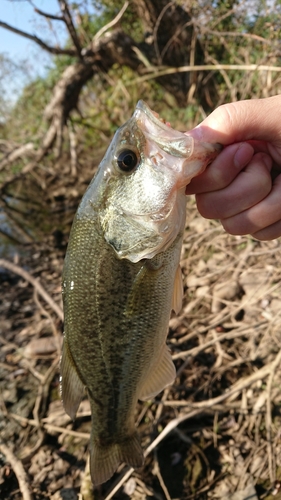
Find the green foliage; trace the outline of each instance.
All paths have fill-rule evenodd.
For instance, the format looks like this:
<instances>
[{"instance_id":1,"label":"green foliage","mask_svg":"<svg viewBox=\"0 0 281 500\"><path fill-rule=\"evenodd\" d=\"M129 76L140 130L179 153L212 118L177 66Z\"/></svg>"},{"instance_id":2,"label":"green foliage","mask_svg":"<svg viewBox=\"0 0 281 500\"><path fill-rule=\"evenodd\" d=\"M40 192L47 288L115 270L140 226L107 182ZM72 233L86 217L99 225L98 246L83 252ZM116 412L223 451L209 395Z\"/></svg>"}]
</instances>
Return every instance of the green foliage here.
<instances>
[{"instance_id":1,"label":"green foliage","mask_svg":"<svg viewBox=\"0 0 281 500\"><path fill-rule=\"evenodd\" d=\"M7 118L12 107L14 102L14 96L16 92L17 88L17 81L19 78L24 76L24 71L16 64L5 54L0 54L0 123L3 124Z\"/></svg>"},{"instance_id":2,"label":"green foliage","mask_svg":"<svg viewBox=\"0 0 281 500\"><path fill-rule=\"evenodd\" d=\"M245 98L260 97L279 92L278 75L273 73L251 72L239 70L214 71L211 75L192 73L191 80L195 90L189 94L185 105L180 108L173 93L167 91L158 79L152 77L146 81L140 81L139 75L129 68L115 64L107 74L96 74L92 80L85 85L79 100L79 112L73 111L70 118L78 139L80 154L91 155L93 151L105 149L110 139L116 130L131 114L139 98L143 99L175 127L184 131L203 119L204 113L200 100L200 86L203 79L210 83L210 94L214 85L217 95L210 107L226 101ZM191 23L184 29L191 30L196 39L196 43L193 55L202 64L219 64L244 65L255 64L280 65L279 50L277 46L281 23L281 0L272 3L267 0L252 0L250 10L248 3L242 4L237 0L216 0L210 3L205 0L194 0L187 6L185 0L178 0L177 4L189 12ZM73 57L62 55L54 57L53 65L47 72L45 78L38 78L26 86L8 115L4 97L0 98L0 112L6 119L2 124L2 136L20 143L31 141L38 144L49 126L42 117L45 108L51 98L54 87L67 67L77 60ZM95 0L90 3L91 9L87 10L87 3L76 2L71 3L81 44L85 48L98 31L116 16L124 4L123 0ZM122 29L138 42L144 42L145 26L138 16L133 2L130 3L121 20ZM65 152L68 147L68 134L65 133ZM4 58L0 59L0 77L2 66L4 72ZM153 64L144 71L157 71ZM181 48L183 54L191 49L187 46ZM65 47L73 46L69 37ZM177 44L177 37L170 42ZM172 15L171 6L167 15Z\"/></svg>"},{"instance_id":3,"label":"green foliage","mask_svg":"<svg viewBox=\"0 0 281 500\"><path fill-rule=\"evenodd\" d=\"M124 4L124 0L103 0L101 1L94 1L92 2L94 9L98 12L98 16L92 20L93 27L96 27L96 31L108 23L119 13L122 8ZM143 36L142 21L137 17L135 8L132 2L131 2L124 13L122 17L122 27L125 33L129 35L138 43L143 40Z\"/></svg>"},{"instance_id":4,"label":"green foliage","mask_svg":"<svg viewBox=\"0 0 281 500\"><path fill-rule=\"evenodd\" d=\"M49 86L48 79L38 78L25 87L16 103L10 113L5 125L10 140L17 142L35 142L39 141L47 125L42 118L42 113L51 96L52 90L52 86Z\"/></svg>"},{"instance_id":5,"label":"green foliage","mask_svg":"<svg viewBox=\"0 0 281 500\"><path fill-rule=\"evenodd\" d=\"M147 61L146 68L142 67L142 76L127 66L113 65L108 73L99 72L83 87L78 104L79 110L72 110L63 132L63 161L70 164L70 130L74 131L77 147L79 176L89 164L91 174L114 133L131 115L137 101L141 98L175 128L179 130L187 130L201 121L212 108L224 102L255 97L264 97L281 92L279 73L272 71L251 71L246 69L251 63L273 67L280 65L279 35L281 27L281 1L251 0L251 8L241 0L216 0L212 2L205 0L194 0L188 3L184 0L178 0L160 13L155 30L155 39L150 42L150 49L157 45L162 16L172 16L175 6L182 7L190 20L179 30L186 33L186 46L179 35L178 26L174 26L174 36L166 42L170 49L179 48L183 66L197 64L215 66L212 72L201 72L181 73L181 82L185 82L186 102L180 105L173 91L167 91L165 84L167 80L178 85L175 74L166 75L163 80L156 78L159 69L156 57L147 60L146 23L139 16L132 0L119 23L122 29L133 38L141 53L140 57ZM77 62L76 58L64 55L54 57L52 67L47 71L45 76L28 83L11 109L5 94L3 75L13 75L14 67L12 62L0 54L0 125L2 138L20 144L31 142L39 147L49 125L43 117L44 110L52 97L54 88L66 68ZM87 10L87 2L77 2L71 4L75 24L82 48L87 47L96 33L116 16L124 4L123 0L96 0L91 2L91 9ZM54 150L45 157L40 172L59 171L61 164L56 161ZM18 174L29 160L18 158L7 172L1 171L1 182L5 175ZM233 65L233 69L220 70L215 67L220 64ZM64 46L73 47L70 37ZM41 201L43 189L36 200ZM237 69L238 64L245 69ZM85 188L85 182L80 189Z\"/></svg>"}]
</instances>

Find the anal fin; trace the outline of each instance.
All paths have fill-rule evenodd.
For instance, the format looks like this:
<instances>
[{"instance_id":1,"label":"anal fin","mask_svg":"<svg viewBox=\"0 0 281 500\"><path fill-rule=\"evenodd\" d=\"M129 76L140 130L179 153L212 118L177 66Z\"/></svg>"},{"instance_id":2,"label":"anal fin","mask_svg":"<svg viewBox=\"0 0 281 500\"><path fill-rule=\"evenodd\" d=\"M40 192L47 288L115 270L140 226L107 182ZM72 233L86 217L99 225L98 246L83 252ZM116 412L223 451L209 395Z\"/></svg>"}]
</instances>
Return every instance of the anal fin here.
<instances>
[{"instance_id":1,"label":"anal fin","mask_svg":"<svg viewBox=\"0 0 281 500\"><path fill-rule=\"evenodd\" d=\"M168 348L166 344L164 344L160 355L156 361L155 366L149 371L145 380L137 397L141 400L145 400L150 399L154 397L165 388L173 383L175 379L176 375L176 370L173 362Z\"/></svg>"},{"instance_id":2,"label":"anal fin","mask_svg":"<svg viewBox=\"0 0 281 500\"><path fill-rule=\"evenodd\" d=\"M66 413L74 420L79 406L84 394L84 385L78 376L74 362L72 358L66 338L64 338L61 361L60 368L61 372L60 383L61 396Z\"/></svg>"},{"instance_id":3,"label":"anal fin","mask_svg":"<svg viewBox=\"0 0 281 500\"><path fill-rule=\"evenodd\" d=\"M183 293L183 289L182 274L180 265L179 265L176 272L175 276L173 294L172 308L177 315L180 311L182 307Z\"/></svg>"}]
</instances>

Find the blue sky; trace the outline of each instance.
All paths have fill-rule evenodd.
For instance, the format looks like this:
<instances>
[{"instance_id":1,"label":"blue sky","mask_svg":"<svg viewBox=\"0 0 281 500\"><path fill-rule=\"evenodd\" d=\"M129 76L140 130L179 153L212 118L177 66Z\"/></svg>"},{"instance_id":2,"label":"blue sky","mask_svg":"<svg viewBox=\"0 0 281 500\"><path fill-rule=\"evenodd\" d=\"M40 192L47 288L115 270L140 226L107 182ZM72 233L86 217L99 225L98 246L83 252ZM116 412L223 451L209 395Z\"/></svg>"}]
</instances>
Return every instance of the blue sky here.
<instances>
[{"instance_id":1,"label":"blue sky","mask_svg":"<svg viewBox=\"0 0 281 500\"><path fill-rule=\"evenodd\" d=\"M27 0L0 0L0 20L29 33L34 34L45 41L52 44L59 43L65 40L66 34L63 23L54 21L53 25L57 33L56 38L49 25L47 20L35 13L32 4ZM37 44L29 40L0 27L0 51L19 65L24 61L24 69L29 77L33 77L44 74L46 67L51 66L52 58L45 51L41 50ZM8 94L15 93L15 88L20 88L26 81L26 76L19 71L15 73L15 80L11 81L10 77L5 78L2 74L2 84ZM39 9L52 14L59 14L59 8L57 0L34 0L32 3Z\"/></svg>"},{"instance_id":2,"label":"blue sky","mask_svg":"<svg viewBox=\"0 0 281 500\"><path fill-rule=\"evenodd\" d=\"M0 0L1 7L0 12L0 19L5 22L19 29L38 36L51 41L52 37L51 31L48 27L48 21L44 18L35 13L32 4L28 0ZM6 53L10 56L18 58L34 57L34 43L15 34L3 28L0 28L0 51ZM57 0L34 0L33 5L42 10L54 14L59 14L60 12ZM63 39L62 32L62 23L57 22L53 25L60 28L61 39ZM36 64L41 63L37 59Z\"/></svg>"}]
</instances>

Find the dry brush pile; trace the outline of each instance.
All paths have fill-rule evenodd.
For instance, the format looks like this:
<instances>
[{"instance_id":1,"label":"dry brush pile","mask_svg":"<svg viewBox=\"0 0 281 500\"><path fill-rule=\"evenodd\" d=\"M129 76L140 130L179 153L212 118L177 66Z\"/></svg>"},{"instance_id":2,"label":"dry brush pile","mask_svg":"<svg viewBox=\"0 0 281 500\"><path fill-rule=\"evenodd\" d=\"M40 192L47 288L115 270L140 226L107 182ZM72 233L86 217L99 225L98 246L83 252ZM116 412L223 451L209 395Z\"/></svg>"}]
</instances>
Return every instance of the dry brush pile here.
<instances>
[{"instance_id":1,"label":"dry brush pile","mask_svg":"<svg viewBox=\"0 0 281 500\"><path fill-rule=\"evenodd\" d=\"M0 486L1 498L31 500L58 499L145 499L246 498L246 492L255 492L257 498L277 498L281 467L280 432L280 392L281 326L280 281L281 265L279 240L262 243L247 237L236 237L225 234L217 222L205 220L198 216L194 201L188 201L187 225L182 254L182 264L185 293L182 313L171 318L168 342L177 368L177 377L174 385L167 389L154 400L139 405L136 417L146 457L144 468L135 471L122 467L112 481L92 492L87 467L87 459L90 425L90 411L87 399L83 401L75 423L63 411L58 391L59 377L58 363L61 344L61 309L60 280L63 252L45 254L43 266L40 246L33 255L32 272L23 269L31 264L22 260L15 265L1 259L1 278L5 299L1 304L0 340L1 344L0 373L1 388L0 457L1 465ZM232 496L236 492L244 492L242 496Z\"/></svg>"}]
</instances>

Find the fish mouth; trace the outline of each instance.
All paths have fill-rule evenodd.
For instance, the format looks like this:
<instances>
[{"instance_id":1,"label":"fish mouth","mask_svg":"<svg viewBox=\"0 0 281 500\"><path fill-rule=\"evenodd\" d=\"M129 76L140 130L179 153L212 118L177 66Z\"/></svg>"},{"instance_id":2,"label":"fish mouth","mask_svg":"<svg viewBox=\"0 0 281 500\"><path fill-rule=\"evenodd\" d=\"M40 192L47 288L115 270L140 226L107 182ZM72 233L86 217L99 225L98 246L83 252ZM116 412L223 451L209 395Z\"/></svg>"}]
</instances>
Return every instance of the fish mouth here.
<instances>
[{"instance_id":1,"label":"fish mouth","mask_svg":"<svg viewBox=\"0 0 281 500\"><path fill-rule=\"evenodd\" d=\"M136 109L133 116L137 122L147 141L147 144L156 144L159 149L159 155L154 155L153 159L156 164L161 156L161 151L164 152L166 167L170 168L176 175L178 179L176 187L185 186L190 182L192 178L202 173L205 169L217 156L222 149L221 145L217 143L208 143L194 139L191 135L174 130L169 124L160 118L158 114L152 111L144 101L140 100L137 104ZM153 148L147 147L146 153L148 157Z\"/></svg>"},{"instance_id":2,"label":"fish mouth","mask_svg":"<svg viewBox=\"0 0 281 500\"><path fill-rule=\"evenodd\" d=\"M211 160L215 158L224 147L218 143L209 143L196 140L187 132L183 133L173 129L168 122L158 116L159 114L150 109L148 105L143 100L139 100L133 115L138 122L145 133L146 137L152 140L163 150L174 156L182 158L188 158L194 154L204 154L210 158Z\"/></svg>"},{"instance_id":3,"label":"fish mouth","mask_svg":"<svg viewBox=\"0 0 281 500\"><path fill-rule=\"evenodd\" d=\"M163 128L163 130L167 130L171 131L171 127L169 123L165 119L161 118L159 114L150 109L148 105L142 100L138 100L136 107L136 110L139 110L143 112L147 116L150 121L154 123L157 127Z\"/></svg>"},{"instance_id":4,"label":"fish mouth","mask_svg":"<svg viewBox=\"0 0 281 500\"><path fill-rule=\"evenodd\" d=\"M193 154L194 148L194 141L193 137L186 135L181 132L175 130L164 120L160 119L158 114L152 111L144 101L140 100L138 102L133 116L136 120L139 126L144 133L147 139L152 141L157 144L159 148L173 156L180 158L188 158Z\"/></svg>"}]
</instances>

